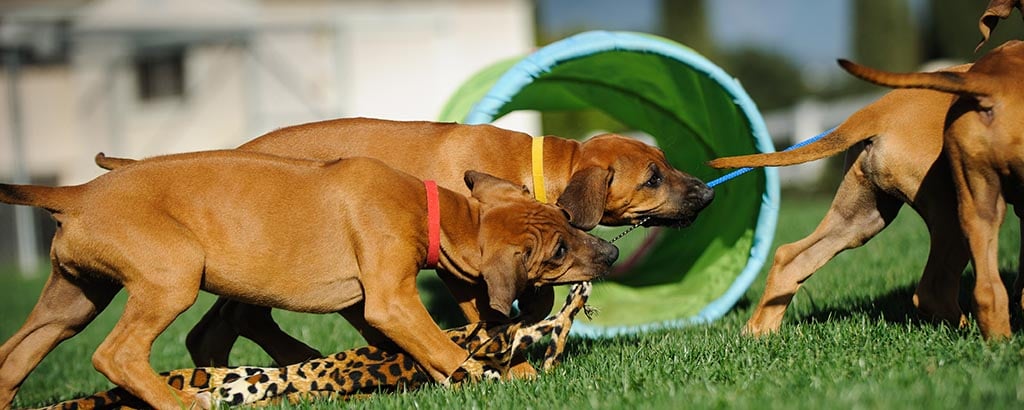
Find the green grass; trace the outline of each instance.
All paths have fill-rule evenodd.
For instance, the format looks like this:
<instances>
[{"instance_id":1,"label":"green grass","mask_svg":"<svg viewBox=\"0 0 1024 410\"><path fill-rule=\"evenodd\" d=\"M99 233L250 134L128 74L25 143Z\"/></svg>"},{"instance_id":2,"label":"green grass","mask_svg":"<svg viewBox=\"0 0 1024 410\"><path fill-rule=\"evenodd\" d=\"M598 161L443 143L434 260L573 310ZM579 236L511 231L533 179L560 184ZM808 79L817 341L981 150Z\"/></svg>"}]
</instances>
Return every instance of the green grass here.
<instances>
[{"instance_id":1,"label":"green grass","mask_svg":"<svg viewBox=\"0 0 1024 410\"><path fill-rule=\"evenodd\" d=\"M714 324L606 340L572 340L564 364L538 380L469 385L453 390L431 387L411 393L382 395L349 404L369 408L770 408L949 408L1020 408L1024 403L1024 338L1018 335L1006 342L984 342L976 328L960 330L920 321L913 313L910 297L924 263L928 244L923 222L907 208L892 226L862 248L841 254L806 283L789 310L781 333L759 340L738 335L764 287L763 274L733 311ZM14 407L34 406L106 388L111 385L90 366L91 353L119 315L123 294L91 327L53 352L25 382ZM359 337L340 317L278 313L284 328L327 352L360 345ZM42 279L26 281L9 274L1 275L0 337L7 338L25 318L41 288ZM811 231L826 211L828 198L788 198L784 201L775 245L799 239ZM191 366L183 344L184 334L213 299L207 294L157 341L152 362L158 370ZM1015 217L1002 231L1001 268L1012 281L1019 238ZM250 343L241 343L232 356L235 363L266 365L270 359ZM335 407L339 404L318 402L297 407ZM969 286L972 280L968 271L962 284Z\"/></svg>"}]
</instances>

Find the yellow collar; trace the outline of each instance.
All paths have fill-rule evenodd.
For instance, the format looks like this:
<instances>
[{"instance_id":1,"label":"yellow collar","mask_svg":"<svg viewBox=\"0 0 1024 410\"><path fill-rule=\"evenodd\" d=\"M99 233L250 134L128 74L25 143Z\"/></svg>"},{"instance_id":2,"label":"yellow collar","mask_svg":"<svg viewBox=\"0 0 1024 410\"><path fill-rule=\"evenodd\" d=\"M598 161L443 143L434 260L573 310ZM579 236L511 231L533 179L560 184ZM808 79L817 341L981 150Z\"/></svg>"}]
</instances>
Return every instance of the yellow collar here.
<instances>
[{"instance_id":1,"label":"yellow collar","mask_svg":"<svg viewBox=\"0 0 1024 410\"><path fill-rule=\"evenodd\" d=\"M544 182L543 161L543 147L544 137L532 137L532 173L535 198L542 203L547 203L546 191Z\"/></svg>"}]
</instances>

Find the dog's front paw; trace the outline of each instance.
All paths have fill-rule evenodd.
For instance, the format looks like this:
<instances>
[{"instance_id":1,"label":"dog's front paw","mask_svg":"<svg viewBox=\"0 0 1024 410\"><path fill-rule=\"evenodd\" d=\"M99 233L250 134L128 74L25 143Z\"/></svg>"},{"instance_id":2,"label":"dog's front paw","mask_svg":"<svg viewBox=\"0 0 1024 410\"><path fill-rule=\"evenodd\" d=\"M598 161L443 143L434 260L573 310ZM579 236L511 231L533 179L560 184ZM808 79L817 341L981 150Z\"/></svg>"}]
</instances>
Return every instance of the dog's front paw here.
<instances>
[{"instance_id":1,"label":"dog's front paw","mask_svg":"<svg viewBox=\"0 0 1024 410\"><path fill-rule=\"evenodd\" d=\"M523 379L530 380L538 378L539 376L537 369L528 361L523 358L517 358L523 360L516 363L509 368L505 379Z\"/></svg>"}]
</instances>

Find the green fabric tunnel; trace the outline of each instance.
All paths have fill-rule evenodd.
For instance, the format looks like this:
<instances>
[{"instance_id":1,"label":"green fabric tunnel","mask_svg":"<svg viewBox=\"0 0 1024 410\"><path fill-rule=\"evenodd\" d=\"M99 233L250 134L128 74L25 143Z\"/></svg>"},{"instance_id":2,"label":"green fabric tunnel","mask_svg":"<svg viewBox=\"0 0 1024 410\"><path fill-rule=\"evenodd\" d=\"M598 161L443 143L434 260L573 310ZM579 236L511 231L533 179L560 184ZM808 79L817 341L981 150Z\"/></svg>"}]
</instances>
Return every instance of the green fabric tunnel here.
<instances>
[{"instance_id":1,"label":"green fabric tunnel","mask_svg":"<svg viewBox=\"0 0 1024 410\"><path fill-rule=\"evenodd\" d=\"M439 120L476 124L487 123L516 110L547 111L597 109L628 126L652 136L674 166L707 182L725 173L705 166L706 161L717 157L758 152L775 151L758 109L736 80L696 52L670 40L640 33L595 31L579 34L551 44L525 57L498 62L474 75L449 99ZM774 235L778 209L778 178L775 168L759 169L715 187L716 198L691 227L683 229L654 228L636 230L619 241L621 278L596 282L589 304L601 309L592 321L578 320L572 332L588 336L610 336L714 321L730 310L754 280L763 265ZM596 234L609 240L624 229L599 228Z\"/></svg>"}]
</instances>

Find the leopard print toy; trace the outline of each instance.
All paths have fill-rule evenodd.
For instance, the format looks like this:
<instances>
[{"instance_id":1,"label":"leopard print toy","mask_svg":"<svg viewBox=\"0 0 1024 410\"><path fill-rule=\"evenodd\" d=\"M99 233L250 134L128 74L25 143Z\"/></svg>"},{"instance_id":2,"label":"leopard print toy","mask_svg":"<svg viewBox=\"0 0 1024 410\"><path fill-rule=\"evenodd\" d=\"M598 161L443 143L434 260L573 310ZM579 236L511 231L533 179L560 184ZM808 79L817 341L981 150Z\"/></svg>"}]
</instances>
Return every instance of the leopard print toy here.
<instances>
[{"instance_id":1,"label":"leopard print toy","mask_svg":"<svg viewBox=\"0 0 1024 410\"><path fill-rule=\"evenodd\" d=\"M266 405L285 399L292 401L318 397L349 398L384 391L411 390L434 381L407 353L366 346L280 368L243 367L178 369L162 374L169 385L177 389L197 394L197 400L204 408L219 405ZM470 352L470 357L448 380L452 383L481 379L505 379L513 356L547 335L552 335L541 368L546 371L557 365L563 352L574 317L583 309L591 289L589 281L572 285L563 308L556 314L532 325L516 323L488 328L482 323L472 324L445 331L449 338ZM91 396L59 403L46 408L53 409L146 408L146 404L120 387Z\"/></svg>"}]
</instances>

